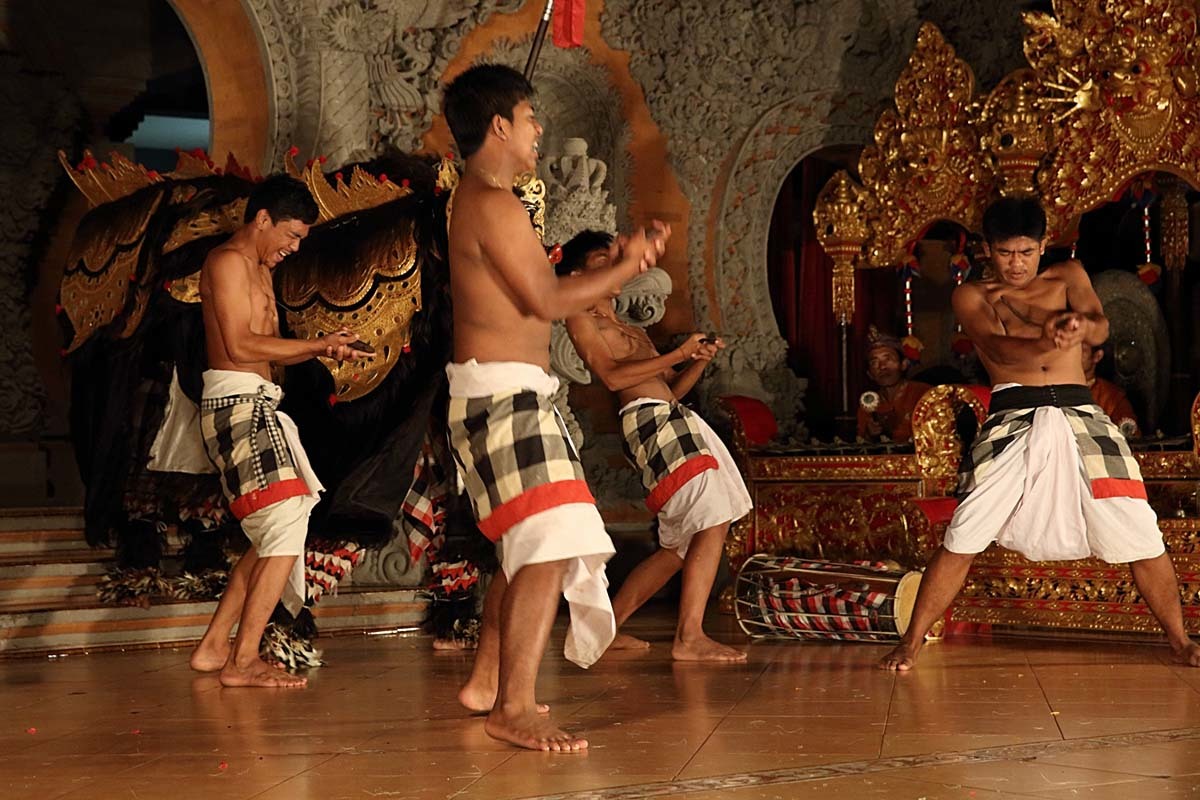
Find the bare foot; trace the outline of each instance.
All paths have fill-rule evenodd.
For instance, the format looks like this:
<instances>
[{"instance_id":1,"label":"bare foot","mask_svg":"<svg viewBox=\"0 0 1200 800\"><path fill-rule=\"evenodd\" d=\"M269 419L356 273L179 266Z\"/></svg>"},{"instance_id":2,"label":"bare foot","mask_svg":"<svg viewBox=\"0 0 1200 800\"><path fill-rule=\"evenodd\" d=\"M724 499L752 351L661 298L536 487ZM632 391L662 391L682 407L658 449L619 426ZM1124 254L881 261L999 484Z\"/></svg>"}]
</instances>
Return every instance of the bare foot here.
<instances>
[{"instance_id":1,"label":"bare foot","mask_svg":"<svg viewBox=\"0 0 1200 800\"><path fill-rule=\"evenodd\" d=\"M240 668L231 662L227 663L220 672L221 685L227 687L300 688L306 686L307 678L292 675L276 667L257 659L246 668Z\"/></svg>"},{"instance_id":2,"label":"bare foot","mask_svg":"<svg viewBox=\"0 0 1200 800\"><path fill-rule=\"evenodd\" d=\"M478 646L473 642L462 639L446 638L435 638L432 643L432 649L436 651L450 651L473 650Z\"/></svg>"},{"instance_id":3,"label":"bare foot","mask_svg":"<svg viewBox=\"0 0 1200 800\"><path fill-rule=\"evenodd\" d=\"M463 686L458 695L458 702L474 714L491 714L497 694L497 690L468 682ZM536 708L538 714L549 714L550 707L546 704L537 703Z\"/></svg>"},{"instance_id":4,"label":"bare foot","mask_svg":"<svg viewBox=\"0 0 1200 800\"><path fill-rule=\"evenodd\" d=\"M588 747L587 740L567 733L559 729L549 720L536 713L522 712L508 714L495 709L489 714L485 724L485 731L491 737L526 749L559 752L571 752L582 751Z\"/></svg>"},{"instance_id":5,"label":"bare foot","mask_svg":"<svg viewBox=\"0 0 1200 800\"><path fill-rule=\"evenodd\" d=\"M880 669L898 671L908 671L914 668L916 660L924 641L919 641L915 644L902 640L900 644L879 662Z\"/></svg>"},{"instance_id":6,"label":"bare foot","mask_svg":"<svg viewBox=\"0 0 1200 800\"><path fill-rule=\"evenodd\" d=\"M613 650L642 650L650 648L650 643L632 636L621 633L617 633L615 638L608 649Z\"/></svg>"},{"instance_id":7,"label":"bare foot","mask_svg":"<svg viewBox=\"0 0 1200 800\"><path fill-rule=\"evenodd\" d=\"M1193 667L1200 667L1200 645L1193 641L1189 640L1183 647L1179 648L1172 647L1174 659L1181 664Z\"/></svg>"},{"instance_id":8,"label":"bare foot","mask_svg":"<svg viewBox=\"0 0 1200 800\"><path fill-rule=\"evenodd\" d=\"M229 642L225 642L223 647L219 644L213 645L202 640L191 655L189 663L192 669L199 672L215 672L221 670L227 662L231 649Z\"/></svg>"},{"instance_id":9,"label":"bare foot","mask_svg":"<svg viewBox=\"0 0 1200 800\"><path fill-rule=\"evenodd\" d=\"M672 658L677 661L726 662L745 662L748 655L743 651L722 644L702 635L696 638L684 640L677 637L672 647Z\"/></svg>"}]
</instances>

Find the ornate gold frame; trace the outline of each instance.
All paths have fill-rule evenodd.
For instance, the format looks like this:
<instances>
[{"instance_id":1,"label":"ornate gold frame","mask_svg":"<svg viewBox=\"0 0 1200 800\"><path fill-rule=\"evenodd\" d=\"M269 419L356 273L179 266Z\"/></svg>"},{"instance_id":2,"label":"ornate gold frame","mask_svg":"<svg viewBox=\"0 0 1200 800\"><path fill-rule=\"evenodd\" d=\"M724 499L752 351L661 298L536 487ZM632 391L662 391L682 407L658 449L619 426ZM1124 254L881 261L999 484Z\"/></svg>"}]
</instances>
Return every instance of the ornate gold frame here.
<instances>
[{"instance_id":1,"label":"ornate gold frame","mask_svg":"<svg viewBox=\"0 0 1200 800\"><path fill-rule=\"evenodd\" d=\"M1035 194L1047 209L1051 242L1071 241L1082 215L1120 194L1137 175L1154 171L1169 172L1193 186L1200 186L1200 51L1195 4L1181 0L1054 0L1053 13L1025 12L1024 50L1029 66L1009 74L988 95L976 96L973 74L933 24L922 25L914 51L896 84L894 107L878 117L873 144L865 149L859 161L860 182L844 171L833 176L819 197L814 212L818 238L834 262L834 312L844 321L853 313L853 270L901 265L927 227L944 219L978 231L983 208L996 195Z\"/></svg>"}]
</instances>

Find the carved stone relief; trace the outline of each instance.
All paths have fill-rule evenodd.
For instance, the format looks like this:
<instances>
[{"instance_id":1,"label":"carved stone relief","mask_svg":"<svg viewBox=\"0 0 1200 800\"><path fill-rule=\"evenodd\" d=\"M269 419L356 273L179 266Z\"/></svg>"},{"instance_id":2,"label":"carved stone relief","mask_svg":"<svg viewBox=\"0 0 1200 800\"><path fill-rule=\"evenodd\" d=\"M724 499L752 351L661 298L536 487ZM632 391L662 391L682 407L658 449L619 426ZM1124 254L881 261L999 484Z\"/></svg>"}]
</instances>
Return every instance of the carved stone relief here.
<instances>
[{"instance_id":1,"label":"carved stone relief","mask_svg":"<svg viewBox=\"0 0 1200 800\"><path fill-rule=\"evenodd\" d=\"M272 164L292 145L297 145L305 156L326 155L331 167L376 155L388 144L405 151L415 151L440 107L440 79L466 34L493 14L517 11L525 0L375 0L367 4L356 0L242 0L260 29L275 97Z\"/></svg>"},{"instance_id":2,"label":"carved stone relief","mask_svg":"<svg viewBox=\"0 0 1200 800\"><path fill-rule=\"evenodd\" d=\"M564 179L579 181L578 175L562 176L564 158L571 162L568 172L577 173L581 162L591 163L587 182L595 185L592 194L576 196L576 202L585 197L597 198L603 186L615 208L616 220L627 221L628 201L627 176L631 167L627 149L630 136L627 122L623 119L621 102L613 88L606 70L590 61L584 48L562 49L547 43L541 52L534 78L537 111L544 130L541 149L544 156L539 166L539 177L546 181L549 192L547 242L565 241L583 228L554 222L565 193L554 198L555 186ZM482 61L505 64L522 70L528 56L531 36L514 41L501 41ZM595 174L595 161L603 162L607 176ZM590 225L597 228L598 218Z\"/></svg>"},{"instance_id":3,"label":"carved stone relief","mask_svg":"<svg viewBox=\"0 0 1200 800\"><path fill-rule=\"evenodd\" d=\"M891 93L896 77L913 45L920 21L938 4L903 0L846 0L836 3L797 4L780 0L750 5L734 0L684 0L667 8L654 0L608 0L602 19L604 36L612 46L631 52L631 70L642 85L653 116L670 141L673 163L692 208L689 243L690 287L698 326L712 327L718 311L729 346L717 363L724 384L752 391L758 375L786 430L792 419L797 387L783 360L787 349L773 322L765 266L766 232L780 185L802 157L828 144L869 144L873 120ZM983 58L981 79L995 81L1022 58L1019 47L996 48L997 31L1019 25L1019 4L972 1L970 13L957 4L948 30L963 35L962 56ZM713 254L718 310L710 307L706 278L705 221L716 204ZM713 195L722 168L730 162L729 182L720 198Z\"/></svg>"},{"instance_id":4,"label":"carved stone relief","mask_svg":"<svg viewBox=\"0 0 1200 800\"><path fill-rule=\"evenodd\" d=\"M36 438L44 429L45 390L34 361L29 300L33 279L33 242L42 223L41 218L61 173L54 155L58 148L70 149L80 122L80 107L63 82L55 76L24 71L16 53L0 54L0 105L5 121L0 130L0 189L7 201L0 207L0 317L6 321L0 332L0 439Z\"/></svg>"}]
</instances>

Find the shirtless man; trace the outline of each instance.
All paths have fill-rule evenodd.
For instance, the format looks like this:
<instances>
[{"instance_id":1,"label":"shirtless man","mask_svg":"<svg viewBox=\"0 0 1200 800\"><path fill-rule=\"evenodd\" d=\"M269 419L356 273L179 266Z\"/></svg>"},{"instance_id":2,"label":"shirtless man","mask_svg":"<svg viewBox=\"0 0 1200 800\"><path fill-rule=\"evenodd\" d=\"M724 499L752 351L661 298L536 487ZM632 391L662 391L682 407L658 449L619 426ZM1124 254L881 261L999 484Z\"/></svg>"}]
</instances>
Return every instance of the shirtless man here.
<instances>
[{"instance_id":1,"label":"shirtless man","mask_svg":"<svg viewBox=\"0 0 1200 800\"><path fill-rule=\"evenodd\" d=\"M534 750L577 751L587 747L587 740L559 731L539 710L533 697L536 675L556 613L560 591L569 602L572 617L565 648L566 657L586 668L601 655L616 634L603 566L614 550L586 483L581 464L550 399L559 383L548 374L551 321L583 311L603 298L615 296L625 282L654 263L663 250L670 230L657 222L650 236L640 231L627 240L609 269L557 279L523 205L511 191L517 176L535 171L541 129L531 104L532 87L520 73L501 65L481 65L465 71L447 87L442 107L466 168L451 202L449 235L455 363L448 365L449 393L448 425L452 449L481 531L499 544L501 566L485 598L482 630L472 673L458 697L468 709L488 712L484 730L494 738Z\"/></svg>"},{"instance_id":2,"label":"shirtless man","mask_svg":"<svg viewBox=\"0 0 1200 800\"><path fill-rule=\"evenodd\" d=\"M350 346L357 338L344 330L313 340L284 339L280 334L271 271L298 247L319 215L317 207L304 183L281 174L258 184L249 198L242 227L209 254L201 270L200 290L208 360L201 405L201 426L209 456L217 467L229 506L253 545L236 564L204 637L191 656L190 665L198 671L219 671L224 686L301 687L307 681L261 661L258 646L272 611L281 599L294 615L304 603L303 553L309 514L322 487L309 466L291 420L276 410L282 391L271 382L270 364L295 364L320 355L341 359L367 357ZM236 623L238 632L231 648L229 638Z\"/></svg>"},{"instance_id":3,"label":"shirtless man","mask_svg":"<svg viewBox=\"0 0 1200 800\"><path fill-rule=\"evenodd\" d=\"M953 294L953 309L995 383L987 420L960 467L959 503L941 546L930 561L919 591L910 626L900 644L880 662L884 669L911 670L929 629L943 615L961 587L974 557L994 541L1034 560L1067 560L1093 555L1111 563L1129 563L1137 588L1164 630L1176 659L1200 667L1200 646L1190 640L1184 628L1177 580L1136 464L1120 431L1092 400L1081 365L1081 344L1100 345L1108 336L1108 321L1082 264L1071 260L1037 271L1046 243L1046 216L1033 198L1003 198L988 208L982 221L986 247L997 272L995 280L962 284Z\"/></svg>"},{"instance_id":4,"label":"shirtless man","mask_svg":"<svg viewBox=\"0 0 1200 800\"><path fill-rule=\"evenodd\" d=\"M692 334L680 347L661 356L644 330L620 321L607 299L566 320L567 332L588 369L618 396L626 455L640 471L648 493L647 506L658 516L660 549L633 569L612 602L618 628L680 569L684 570L678 619L671 654L678 661L745 661L746 653L713 641L703 631L703 618L730 525L753 507L739 472L721 440L701 418L678 403L689 393L724 343L703 333ZM563 247L563 257L556 269L561 276L607 269L615 252L611 234L584 230ZM619 632L611 649L648 649L649 643Z\"/></svg>"}]
</instances>

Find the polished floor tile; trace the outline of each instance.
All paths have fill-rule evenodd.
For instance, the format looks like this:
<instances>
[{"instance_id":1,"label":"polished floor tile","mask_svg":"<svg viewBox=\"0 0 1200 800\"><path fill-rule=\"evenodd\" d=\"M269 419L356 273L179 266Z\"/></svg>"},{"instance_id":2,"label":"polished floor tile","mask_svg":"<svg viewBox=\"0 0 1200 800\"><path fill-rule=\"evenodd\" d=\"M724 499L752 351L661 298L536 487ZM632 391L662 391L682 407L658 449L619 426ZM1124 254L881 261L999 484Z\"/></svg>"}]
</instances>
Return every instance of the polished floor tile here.
<instances>
[{"instance_id":1,"label":"polished floor tile","mask_svg":"<svg viewBox=\"0 0 1200 800\"><path fill-rule=\"evenodd\" d=\"M311 674L309 688L299 691L232 690L188 669L186 649L0 661L0 753L0 798L244 798L248 800L385 797L421 800L532 798L618 800L667 795L692 799L849 798L1000 800L1015 798L1200 798L1200 674L1171 664L1160 645L994 637L955 637L926 647L915 672L900 675L875 668L886 647L845 643L744 642L728 617L714 615L708 624L716 637L748 647L745 665L676 664L670 660L671 608L653 607L632 620L632 630L654 644L648 652L611 654L586 672L563 660L561 621L542 666L537 692L561 727L588 737L590 749L578 754L524 753L487 737L483 718L462 713L456 691L471 669L471 653L434 653L424 637L348 637L323 640L328 666Z\"/></svg>"}]
</instances>

